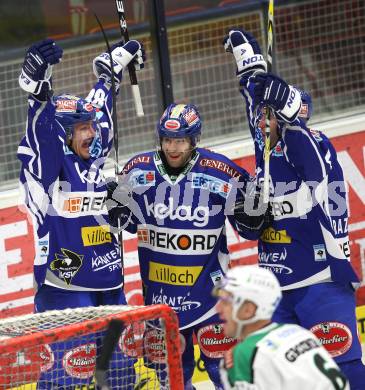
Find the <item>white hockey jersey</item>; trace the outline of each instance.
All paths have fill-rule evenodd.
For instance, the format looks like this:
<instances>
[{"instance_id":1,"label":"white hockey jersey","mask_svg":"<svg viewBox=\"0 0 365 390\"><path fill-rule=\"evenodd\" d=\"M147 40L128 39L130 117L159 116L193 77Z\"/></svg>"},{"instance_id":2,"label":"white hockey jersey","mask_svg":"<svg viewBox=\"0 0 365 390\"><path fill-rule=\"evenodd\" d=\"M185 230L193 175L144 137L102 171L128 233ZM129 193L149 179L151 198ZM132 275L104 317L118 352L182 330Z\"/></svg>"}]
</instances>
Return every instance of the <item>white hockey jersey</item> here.
<instances>
[{"instance_id":1,"label":"white hockey jersey","mask_svg":"<svg viewBox=\"0 0 365 390\"><path fill-rule=\"evenodd\" d=\"M291 324L281 325L273 323L251 334L241 342L236 345L233 350L233 367L227 370L221 367L221 376L225 389L256 390L309 390L350 390L348 381L335 362L321 344L319 340L309 331L297 325Z\"/></svg>"}]
</instances>

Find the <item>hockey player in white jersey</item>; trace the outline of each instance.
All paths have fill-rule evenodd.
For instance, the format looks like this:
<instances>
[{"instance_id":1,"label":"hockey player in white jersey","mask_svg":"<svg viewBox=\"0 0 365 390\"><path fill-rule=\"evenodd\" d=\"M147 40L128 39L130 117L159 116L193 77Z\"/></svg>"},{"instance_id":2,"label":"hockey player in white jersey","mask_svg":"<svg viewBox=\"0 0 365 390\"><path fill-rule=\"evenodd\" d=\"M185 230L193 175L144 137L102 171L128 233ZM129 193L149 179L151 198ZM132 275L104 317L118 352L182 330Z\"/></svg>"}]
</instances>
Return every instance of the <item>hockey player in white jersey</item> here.
<instances>
[{"instance_id":1,"label":"hockey player in white jersey","mask_svg":"<svg viewBox=\"0 0 365 390\"><path fill-rule=\"evenodd\" d=\"M279 303L282 296L278 280L270 270L253 265L239 266L230 269L220 283L213 289L213 295L218 297L217 310L221 319L224 323L223 328L227 337L237 337L239 342L228 355L227 364L221 363L221 376L225 389L256 390L290 390L297 389L326 390L350 390L347 379L317 338L310 331L296 324L279 324L271 321L272 314Z\"/></svg>"}]
</instances>

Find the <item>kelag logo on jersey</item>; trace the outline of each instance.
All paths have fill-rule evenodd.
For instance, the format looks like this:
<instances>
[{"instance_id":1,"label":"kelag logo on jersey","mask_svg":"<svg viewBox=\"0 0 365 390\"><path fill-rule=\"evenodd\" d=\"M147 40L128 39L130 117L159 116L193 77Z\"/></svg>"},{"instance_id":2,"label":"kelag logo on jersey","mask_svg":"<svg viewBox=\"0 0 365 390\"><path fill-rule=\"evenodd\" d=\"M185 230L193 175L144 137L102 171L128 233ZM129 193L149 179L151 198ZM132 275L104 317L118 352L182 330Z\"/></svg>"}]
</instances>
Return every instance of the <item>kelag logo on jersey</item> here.
<instances>
[{"instance_id":1,"label":"kelag logo on jersey","mask_svg":"<svg viewBox=\"0 0 365 390\"><path fill-rule=\"evenodd\" d=\"M167 218L174 220L176 219L180 221L191 221L193 225L198 227L202 227L207 225L209 220L209 207L199 206L195 207L184 205L180 205L175 208L174 205L174 199L171 197L168 198L168 204L164 203L153 203L149 204L148 199L146 195L144 195L144 201L148 217L153 216L157 219L162 221Z\"/></svg>"},{"instance_id":2,"label":"kelag logo on jersey","mask_svg":"<svg viewBox=\"0 0 365 390\"><path fill-rule=\"evenodd\" d=\"M158 228L152 225L145 225L138 228L138 246L146 248L163 253L169 253L172 251L177 255L206 255L211 253L215 246L219 236L221 229L212 229L204 231L189 229L182 231L178 229Z\"/></svg>"},{"instance_id":3,"label":"kelag logo on jersey","mask_svg":"<svg viewBox=\"0 0 365 390\"><path fill-rule=\"evenodd\" d=\"M130 176L129 181L132 185L133 187L144 186L154 186L155 184L155 172L153 171L135 170L137 171L132 172Z\"/></svg>"},{"instance_id":4,"label":"kelag logo on jersey","mask_svg":"<svg viewBox=\"0 0 365 390\"><path fill-rule=\"evenodd\" d=\"M224 181L212 176L200 173L192 173L192 188L197 188L206 189L213 193L218 194L226 199L232 187L232 185Z\"/></svg>"}]
</instances>

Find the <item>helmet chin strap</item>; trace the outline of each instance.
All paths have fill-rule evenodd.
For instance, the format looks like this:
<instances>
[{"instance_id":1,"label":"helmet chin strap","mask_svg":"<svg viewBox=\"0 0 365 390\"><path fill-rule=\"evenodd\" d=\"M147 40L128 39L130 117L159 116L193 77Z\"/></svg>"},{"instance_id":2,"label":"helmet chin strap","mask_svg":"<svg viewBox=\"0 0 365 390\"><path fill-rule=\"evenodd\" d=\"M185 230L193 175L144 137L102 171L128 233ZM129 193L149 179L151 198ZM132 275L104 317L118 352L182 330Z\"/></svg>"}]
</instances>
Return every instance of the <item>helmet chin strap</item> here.
<instances>
[{"instance_id":1,"label":"helmet chin strap","mask_svg":"<svg viewBox=\"0 0 365 390\"><path fill-rule=\"evenodd\" d=\"M240 308L241 307L238 308L234 307L232 313L232 318L236 323L237 327L235 337L238 339L242 338L241 337L243 327L247 325L251 324L257 321L258 320L256 317L256 312L251 318L244 320L240 320L238 317L238 311Z\"/></svg>"}]
</instances>

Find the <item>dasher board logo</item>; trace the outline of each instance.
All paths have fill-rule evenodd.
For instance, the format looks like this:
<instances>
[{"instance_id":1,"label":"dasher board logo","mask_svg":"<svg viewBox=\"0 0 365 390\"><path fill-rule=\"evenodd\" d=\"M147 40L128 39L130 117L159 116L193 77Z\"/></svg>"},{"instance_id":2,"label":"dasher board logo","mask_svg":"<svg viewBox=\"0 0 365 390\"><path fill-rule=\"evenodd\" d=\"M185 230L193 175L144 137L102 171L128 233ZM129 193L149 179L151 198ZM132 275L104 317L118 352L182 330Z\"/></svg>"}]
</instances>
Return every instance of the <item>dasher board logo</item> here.
<instances>
[{"instance_id":1,"label":"dasher board logo","mask_svg":"<svg viewBox=\"0 0 365 390\"><path fill-rule=\"evenodd\" d=\"M222 358L225 352L232 348L237 343L237 339L230 337L225 336L222 325L217 323L205 326L199 329L197 335L197 340L200 348L204 353L206 355L211 358Z\"/></svg>"},{"instance_id":2,"label":"dasher board logo","mask_svg":"<svg viewBox=\"0 0 365 390\"><path fill-rule=\"evenodd\" d=\"M81 235L84 247L85 246L94 246L112 242L112 237L110 231L110 227L107 225L103 225L99 226L81 227Z\"/></svg>"},{"instance_id":3,"label":"dasher board logo","mask_svg":"<svg viewBox=\"0 0 365 390\"><path fill-rule=\"evenodd\" d=\"M224 198L228 198L227 197L232 187L232 185L227 182L212 176L206 174L198 173L192 173L192 188L199 188L208 190L213 193L218 194Z\"/></svg>"},{"instance_id":4,"label":"dasher board logo","mask_svg":"<svg viewBox=\"0 0 365 390\"><path fill-rule=\"evenodd\" d=\"M56 259L50 263L50 269L53 271L58 271L59 278L65 281L69 285L74 277L81 267L83 262L84 255L80 255L70 250L61 247L62 254L55 253Z\"/></svg>"},{"instance_id":5,"label":"dasher board logo","mask_svg":"<svg viewBox=\"0 0 365 390\"><path fill-rule=\"evenodd\" d=\"M66 372L69 376L78 378L82 379L86 379L92 377L94 373L95 368L96 356L96 343L90 343L72 349L66 352L63 358L62 364Z\"/></svg>"},{"instance_id":6,"label":"dasher board logo","mask_svg":"<svg viewBox=\"0 0 365 390\"><path fill-rule=\"evenodd\" d=\"M199 256L211 254L211 253L215 247L222 229L221 228L215 229L198 230L190 229L171 229L148 224L144 225L140 225L137 232L138 238L138 246L162 253L169 253L173 252L176 255L194 255Z\"/></svg>"},{"instance_id":7,"label":"dasher board logo","mask_svg":"<svg viewBox=\"0 0 365 390\"><path fill-rule=\"evenodd\" d=\"M348 326L342 323L338 322L322 322L311 327L310 331L318 338L320 342L330 354L333 357L337 357L342 355L346 353L350 348L352 344L352 335L351 331Z\"/></svg>"}]
</instances>

